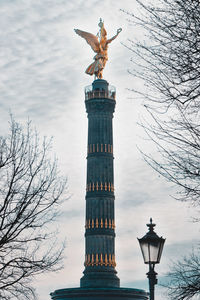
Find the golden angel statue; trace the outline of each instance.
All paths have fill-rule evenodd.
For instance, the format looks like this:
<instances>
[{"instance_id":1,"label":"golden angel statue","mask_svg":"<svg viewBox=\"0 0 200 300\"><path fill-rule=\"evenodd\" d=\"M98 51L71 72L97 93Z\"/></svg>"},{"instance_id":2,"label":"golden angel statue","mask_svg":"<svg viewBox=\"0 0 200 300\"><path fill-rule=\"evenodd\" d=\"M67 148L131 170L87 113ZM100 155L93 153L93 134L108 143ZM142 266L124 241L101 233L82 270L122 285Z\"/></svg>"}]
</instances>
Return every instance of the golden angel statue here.
<instances>
[{"instance_id":1,"label":"golden angel statue","mask_svg":"<svg viewBox=\"0 0 200 300\"><path fill-rule=\"evenodd\" d=\"M89 65L85 72L90 75L94 74L97 78L101 79L102 77L102 73L108 59L107 51L108 47L108 44L112 42L118 35L122 30L121 28L118 29L116 35L109 39L107 39L107 33L104 27L104 24L101 18L100 21L98 25L100 29L96 36L92 34L78 29L74 29L77 34L84 38L89 45L90 45L93 50L93 51L97 53L94 57L94 61L93 63Z\"/></svg>"}]
</instances>

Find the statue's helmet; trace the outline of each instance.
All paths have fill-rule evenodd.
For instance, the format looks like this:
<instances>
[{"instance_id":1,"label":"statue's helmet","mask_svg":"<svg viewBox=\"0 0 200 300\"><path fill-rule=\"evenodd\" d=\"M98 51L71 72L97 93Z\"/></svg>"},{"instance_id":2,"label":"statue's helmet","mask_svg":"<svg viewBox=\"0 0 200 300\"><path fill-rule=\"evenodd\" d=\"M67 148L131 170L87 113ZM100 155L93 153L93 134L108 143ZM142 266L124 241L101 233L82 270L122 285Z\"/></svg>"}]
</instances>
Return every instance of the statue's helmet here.
<instances>
[{"instance_id":1,"label":"statue's helmet","mask_svg":"<svg viewBox=\"0 0 200 300\"><path fill-rule=\"evenodd\" d=\"M100 21L98 25L100 28L101 32L101 36L103 37L107 35L107 33L104 27L104 23L100 17Z\"/></svg>"},{"instance_id":2,"label":"statue's helmet","mask_svg":"<svg viewBox=\"0 0 200 300\"><path fill-rule=\"evenodd\" d=\"M101 29L103 25L103 22L101 18L100 19L100 20L98 25Z\"/></svg>"}]
</instances>

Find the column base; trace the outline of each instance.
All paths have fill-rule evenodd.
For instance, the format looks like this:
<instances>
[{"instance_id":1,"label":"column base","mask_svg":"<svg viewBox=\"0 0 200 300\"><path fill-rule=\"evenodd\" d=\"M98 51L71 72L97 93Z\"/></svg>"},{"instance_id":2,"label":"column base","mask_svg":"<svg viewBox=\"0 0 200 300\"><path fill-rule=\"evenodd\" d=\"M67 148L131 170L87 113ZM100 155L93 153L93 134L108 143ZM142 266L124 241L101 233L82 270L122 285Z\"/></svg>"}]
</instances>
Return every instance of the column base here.
<instances>
[{"instance_id":1,"label":"column base","mask_svg":"<svg viewBox=\"0 0 200 300\"><path fill-rule=\"evenodd\" d=\"M93 272L89 271L91 272L83 272L85 273L83 277L80 280L80 287L83 288L99 288L103 287L108 288L119 288L120 286L120 280L116 275L116 270L115 272L111 272L105 271L107 272L100 271L102 272Z\"/></svg>"},{"instance_id":2,"label":"column base","mask_svg":"<svg viewBox=\"0 0 200 300\"><path fill-rule=\"evenodd\" d=\"M143 290L131 288L71 288L67 289L61 289L57 290L50 294L52 300L103 300L101 299L108 300L123 300L121 299L130 300L148 300L148 293L147 293Z\"/></svg>"}]
</instances>

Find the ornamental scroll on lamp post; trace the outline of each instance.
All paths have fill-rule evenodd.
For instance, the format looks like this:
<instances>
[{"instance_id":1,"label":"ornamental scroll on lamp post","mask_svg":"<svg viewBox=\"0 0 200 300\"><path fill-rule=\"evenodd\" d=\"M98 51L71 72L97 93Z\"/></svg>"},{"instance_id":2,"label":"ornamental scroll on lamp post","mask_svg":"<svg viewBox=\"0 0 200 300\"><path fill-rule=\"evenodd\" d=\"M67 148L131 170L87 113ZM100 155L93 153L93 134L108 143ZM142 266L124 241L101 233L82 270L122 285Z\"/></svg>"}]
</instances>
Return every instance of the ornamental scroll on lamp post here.
<instances>
[{"instance_id":1,"label":"ornamental scroll on lamp post","mask_svg":"<svg viewBox=\"0 0 200 300\"><path fill-rule=\"evenodd\" d=\"M139 239L138 237L138 239L141 249L144 261L145 264L149 264L149 271L147 274L147 276L149 280L150 300L154 300L154 287L156 283L157 285L157 280L156 276L157 274L154 270L155 264L161 263L160 262L160 261L165 241L165 239L161 237L159 237L154 231L154 227L157 225L152 223L152 218L150 218L150 224L146 224L149 229L149 230L146 234L146 235Z\"/></svg>"}]
</instances>

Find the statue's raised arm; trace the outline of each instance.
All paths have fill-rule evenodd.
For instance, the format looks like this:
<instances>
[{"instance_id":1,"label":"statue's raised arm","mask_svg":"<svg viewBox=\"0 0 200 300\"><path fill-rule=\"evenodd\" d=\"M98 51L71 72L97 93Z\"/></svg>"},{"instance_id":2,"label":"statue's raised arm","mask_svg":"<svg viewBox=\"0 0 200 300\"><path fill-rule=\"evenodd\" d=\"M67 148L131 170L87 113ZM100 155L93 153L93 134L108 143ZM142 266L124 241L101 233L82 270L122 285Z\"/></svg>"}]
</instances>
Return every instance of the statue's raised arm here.
<instances>
[{"instance_id":1,"label":"statue's raised arm","mask_svg":"<svg viewBox=\"0 0 200 300\"><path fill-rule=\"evenodd\" d=\"M120 28L117 30L117 34L112 37L112 38L107 40L107 44L111 43L119 34L122 30L122 28Z\"/></svg>"},{"instance_id":2,"label":"statue's raised arm","mask_svg":"<svg viewBox=\"0 0 200 300\"><path fill-rule=\"evenodd\" d=\"M98 25L100 28L99 32L98 32L97 36L96 36L91 33L86 32L78 29L74 29L76 33L85 39L86 41L91 47L95 53L97 53L94 57L94 62L91 64L89 66L86 70L86 73L90 75L94 75L98 78L102 78L103 69L104 69L106 62L108 59L107 52L108 44L112 42L118 35L122 30L120 27L117 31L117 34L111 38L112 39L107 40L107 33L104 27L104 24L101 18L100 21Z\"/></svg>"}]
</instances>

